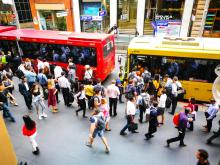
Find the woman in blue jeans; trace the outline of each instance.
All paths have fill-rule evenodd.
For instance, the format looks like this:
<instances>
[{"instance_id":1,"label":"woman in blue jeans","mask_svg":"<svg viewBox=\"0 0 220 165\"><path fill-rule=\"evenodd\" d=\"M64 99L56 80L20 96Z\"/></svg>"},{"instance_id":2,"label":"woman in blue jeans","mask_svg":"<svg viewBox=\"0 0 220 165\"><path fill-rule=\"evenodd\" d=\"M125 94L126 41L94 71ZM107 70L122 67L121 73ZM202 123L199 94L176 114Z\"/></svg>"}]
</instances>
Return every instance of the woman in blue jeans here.
<instances>
[{"instance_id":1,"label":"woman in blue jeans","mask_svg":"<svg viewBox=\"0 0 220 165\"><path fill-rule=\"evenodd\" d=\"M104 117L103 111L102 113L100 110L96 109L93 114L91 118L90 116L91 127L90 125L90 130L89 141L85 143L88 147L92 147L94 140L94 139L97 135L101 138L103 143L105 146L106 147L105 152L108 153L110 152L110 148L107 142L107 140L104 136L104 132L106 124Z\"/></svg>"},{"instance_id":2,"label":"woman in blue jeans","mask_svg":"<svg viewBox=\"0 0 220 165\"><path fill-rule=\"evenodd\" d=\"M6 118L10 118L11 123L12 122L15 122L15 120L11 113L10 113L8 105L8 101L6 96L3 90L3 88L1 88L1 83L0 85L0 107L1 107L0 111L2 108L3 112L3 117Z\"/></svg>"}]
</instances>

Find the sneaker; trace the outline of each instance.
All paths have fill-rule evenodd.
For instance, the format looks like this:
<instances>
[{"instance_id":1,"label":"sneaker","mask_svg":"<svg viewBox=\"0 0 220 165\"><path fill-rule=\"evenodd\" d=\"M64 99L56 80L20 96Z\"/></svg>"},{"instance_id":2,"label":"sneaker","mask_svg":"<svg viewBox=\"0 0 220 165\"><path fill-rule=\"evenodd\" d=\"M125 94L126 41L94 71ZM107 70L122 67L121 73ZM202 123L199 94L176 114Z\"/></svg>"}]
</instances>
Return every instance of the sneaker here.
<instances>
[{"instance_id":1,"label":"sneaker","mask_svg":"<svg viewBox=\"0 0 220 165\"><path fill-rule=\"evenodd\" d=\"M42 120L42 115L39 115L39 120Z\"/></svg>"},{"instance_id":2,"label":"sneaker","mask_svg":"<svg viewBox=\"0 0 220 165\"><path fill-rule=\"evenodd\" d=\"M179 146L182 147L186 147L188 145L184 144L180 144Z\"/></svg>"},{"instance_id":3,"label":"sneaker","mask_svg":"<svg viewBox=\"0 0 220 165\"><path fill-rule=\"evenodd\" d=\"M14 118L13 119L12 117L10 121L14 123L16 122Z\"/></svg>"},{"instance_id":4,"label":"sneaker","mask_svg":"<svg viewBox=\"0 0 220 165\"><path fill-rule=\"evenodd\" d=\"M211 144L213 143L209 140L207 140L206 144Z\"/></svg>"},{"instance_id":5,"label":"sneaker","mask_svg":"<svg viewBox=\"0 0 220 165\"><path fill-rule=\"evenodd\" d=\"M47 118L47 114L45 112L44 114L43 112L42 117Z\"/></svg>"},{"instance_id":6,"label":"sneaker","mask_svg":"<svg viewBox=\"0 0 220 165\"><path fill-rule=\"evenodd\" d=\"M170 147L170 144L167 139L166 143L167 141L167 147Z\"/></svg>"},{"instance_id":7,"label":"sneaker","mask_svg":"<svg viewBox=\"0 0 220 165\"><path fill-rule=\"evenodd\" d=\"M120 132L120 136L121 134L123 136L128 134L125 132Z\"/></svg>"},{"instance_id":8,"label":"sneaker","mask_svg":"<svg viewBox=\"0 0 220 165\"><path fill-rule=\"evenodd\" d=\"M87 141L86 143L86 147L87 146L91 148L92 146L92 144L91 143Z\"/></svg>"},{"instance_id":9,"label":"sneaker","mask_svg":"<svg viewBox=\"0 0 220 165\"><path fill-rule=\"evenodd\" d=\"M106 153L110 153L110 147L106 147L105 151Z\"/></svg>"}]
</instances>

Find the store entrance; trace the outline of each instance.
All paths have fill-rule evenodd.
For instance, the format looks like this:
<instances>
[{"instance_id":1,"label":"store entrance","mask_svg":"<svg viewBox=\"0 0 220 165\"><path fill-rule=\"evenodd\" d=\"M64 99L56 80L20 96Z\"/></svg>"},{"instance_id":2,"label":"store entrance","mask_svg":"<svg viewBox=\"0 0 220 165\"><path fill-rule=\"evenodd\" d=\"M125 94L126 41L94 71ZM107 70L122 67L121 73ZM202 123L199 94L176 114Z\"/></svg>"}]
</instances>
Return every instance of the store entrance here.
<instances>
[{"instance_id":1,"label":"store entrance","mask_svg":"<svg viewBox=\"0 0 220 165\"><path fill-rule=\"evenodd\" d=\"M42 31L43 30L54 30L65 31L67 30L66 23L66 19L63 15L63 17L61 17L56 13L60 13L64 11L46 10L44 11L39 11L40 19L40 23Z\"/></svg>"},{"instance_id":2,"label":"store entrance","mask_svg":"<svg viewBox=\"0 0 220 165\"><path fill-rule=\"evenodd\" d=\"M118 8L117 17L118 23L119 33L134 34L136 29L137 10L137 0L118 0L117 7Z\"/></svg>"}]
</instances>

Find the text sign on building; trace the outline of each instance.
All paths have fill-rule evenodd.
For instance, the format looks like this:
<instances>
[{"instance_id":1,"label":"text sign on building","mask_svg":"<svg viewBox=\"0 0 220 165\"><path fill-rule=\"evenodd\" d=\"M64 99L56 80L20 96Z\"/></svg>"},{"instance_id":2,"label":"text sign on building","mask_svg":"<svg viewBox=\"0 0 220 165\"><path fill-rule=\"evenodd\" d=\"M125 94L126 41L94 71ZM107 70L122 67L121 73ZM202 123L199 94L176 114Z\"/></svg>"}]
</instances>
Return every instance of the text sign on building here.
<instances>
[{"instance_id":1,"label":"text sign on building","mask_svg":"<svg viewBox=\"0 0 220 165\"><path fill-rule=\"evenodd\" d=\"M92 16L80 16L80 20L83 21L92 21Z\"/></svg>"},{"instance_id":2,"label":"text sign on building","mask_svg":"<svg viewBox=\"0 0 220 165\"><path fill-rule=\"evenodd\" d=\"M68 12L62 11L64 12L60 12L56 13L56 17L64 17L68 15Z\"/></svg>"},{"instance_id":3,"label":"text sign on building","mask_svg":"<svg viewBox=\"0 0 220 165\"><path fill-rule=\"evenodd\" d=\"M155 18L155 20L169 20L173 18L172 15L156 15Z\"/></svg>"},{"instance_id":4,"label":"text sign on building","mask_svg":"<svg viewBox=\"0 0 220 165\"><path fill-rule=\"evenodd\" d=\"M102 21L102 16L92 16L92 20L95 21Z\"/></svg>"},{"instance_id":5,"label":"text sign on building","mask_svg":"<svg viewBox=\"0 0 220 165\"><path fill-rule=\"evenodd\" d=\"M99 12L99 16L106 16L106 10L103 10Z\"/></svg>"}]
</instances>

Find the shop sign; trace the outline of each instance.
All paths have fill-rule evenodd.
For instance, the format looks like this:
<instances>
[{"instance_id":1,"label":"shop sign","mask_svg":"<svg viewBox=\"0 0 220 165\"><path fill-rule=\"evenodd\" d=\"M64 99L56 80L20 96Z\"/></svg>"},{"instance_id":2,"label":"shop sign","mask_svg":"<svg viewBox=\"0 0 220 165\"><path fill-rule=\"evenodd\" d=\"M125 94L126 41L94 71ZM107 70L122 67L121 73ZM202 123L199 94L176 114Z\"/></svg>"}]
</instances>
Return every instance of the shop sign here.
<instances>
[{"instance_id":1,"label":"shop sign","mask_svg":"<svg viewBox=\"0 0 220 165\"><path fill-rule=\"evenodd\" d=\"M99 12L99 16L106 16L106 10L103 10Z\"/></svg>"},{"instance_id":2,"label":"shop sign","mask_svg":"<svg viewBox=\"0 0 220 165\"><path fill-rule=\"evenodd\" d=\"M156 15L155 18L155 20L169 20L173 18L172 15Z\"/></svg>"},{"instance_id":3,"label":"shop sign","mask_svg":"<svg viewBox=\"0 0 220 165\"><path fill-rule=\"evenodd\" d=\"M92 16L80 16L80 20L83 21L92 21Z\"/></svg>"},{"instance_id":4,"label":"shop sign","mask_svg":"<svg viewBox=\"0 0 220 165\"><path fill-rule=\"evenodd\" d=\"M177 36L178 38L180 31L181 25L181 21L177 20L169 21L171 20L163 20L159 21L156 21L152 23L154 30L155 36L161 36L159 37L170 36Z\"/></svg>"},{"instance_id":5,"label":"shop sign","mask_svg":"<svg viewBox=\"0 0 220 165\"><path fill-rule=\"evenodd\" d=\"M92 20L95 21L102 21L102 16L92 16Z\"/></svg>"},{"instance_id":6,"label":"shop sign","mask_svg":"<svg viewBox=\"0 0 220 165\"><path fill-rule=\"evenodd\" d=\"M56 17L66 17L68 14L68 12L62 11L64 12L60 12L56 13Z\"/></svg>"}]
</instances>

